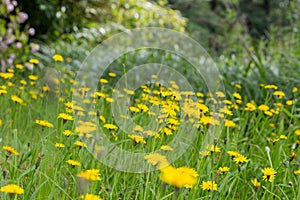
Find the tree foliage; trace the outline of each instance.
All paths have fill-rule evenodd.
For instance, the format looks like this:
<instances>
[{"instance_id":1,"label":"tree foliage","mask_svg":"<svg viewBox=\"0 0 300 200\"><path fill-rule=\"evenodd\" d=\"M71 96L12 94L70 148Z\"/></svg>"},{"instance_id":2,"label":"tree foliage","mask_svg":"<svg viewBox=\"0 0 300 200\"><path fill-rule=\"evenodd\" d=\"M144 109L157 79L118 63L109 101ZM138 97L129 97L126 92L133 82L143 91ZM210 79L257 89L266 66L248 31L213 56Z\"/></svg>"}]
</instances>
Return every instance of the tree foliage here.
<instances>
[{"instance_id":1,"label":"tree foliage","mask_svg":"<svg viewBox=\"0 0 300 200\"><path fill-rule=\"evenodd\" d=\"M37 0L25 0L20 1L21 7L24 11L30 13L28 23L37 28L37 35L45 39L54 38L58 38L63 34L68 33L72 33L80 31L84 28L88 28L96 26L103 26L108 23L115 23L126 28L130 28L152 26L156 26L172 28L183 32L186 22L179 12L176 11L169 8L163 7L163 3L159 4L145 0L136 1L134 0L99 0L76 1L68 0L55 0L51 1Z\"/></svg>"},{"instance_id":2,"label":"tree foliage","mask_svg":"<svg viewBox=\"0 0 300 200\"><path fill-rule=\"evenodd\" d=\"M189 19L187 30L198 40L204 42L207 47L212 48L217 51L225 49L229 47L233 47L238 50L239 48L237 44L244 46L246 41L251 43L253 41L252 45L257 44L257 40L264 39L270 40L271 39L270 33L274 27L280 27L280 32L276 34L285 35L287 30L291 31L297 24L297 19L299 15L298 11L300 7L299 0L226 0L211 0L207 1L197 0L168 0L169 4L172 8L180 10L185 17Z\"/></svg>"}]
</instances>

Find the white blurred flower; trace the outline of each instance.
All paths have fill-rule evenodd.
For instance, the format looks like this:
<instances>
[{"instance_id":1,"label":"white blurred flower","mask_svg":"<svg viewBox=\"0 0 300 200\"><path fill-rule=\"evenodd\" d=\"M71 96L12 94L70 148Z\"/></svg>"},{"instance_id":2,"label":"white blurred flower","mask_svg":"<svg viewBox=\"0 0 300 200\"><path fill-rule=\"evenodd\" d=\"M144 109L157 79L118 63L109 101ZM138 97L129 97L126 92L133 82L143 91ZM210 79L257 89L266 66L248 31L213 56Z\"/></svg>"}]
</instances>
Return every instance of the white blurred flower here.
<instances>
[{"instance_id":1,"label":"white blurred flower","mask_svg":"<svg viewBox=\"0 0 300 200\"><path fill-rule=\"evenodd\" d=\"M36 33L34 28L30 27L32 28L29 28L28 32L30 36L31 35L32 36L36 34L34 33Z\"/></svg>"},{"instance_id":2,"label":"white blurred flower","mask_svg":"<svg viewBox=\"0 0 300 200\"><path fill-rule=\"evenodd\" d=\"M34 65L30 63L25 63L26 68L31 71L33 70Z\"/></svg>"},{"instance_id":3,"label":"white blurred flower","mask_svg":"<svg viewBox=\"0 0 300 200\"><path fill-rule=\"evenodd\" d=\"M28 18L28 14L24 12L20 12L19 15L18 23L22 23L21 24L25 22Z\"/></svg>"}]
</instances>

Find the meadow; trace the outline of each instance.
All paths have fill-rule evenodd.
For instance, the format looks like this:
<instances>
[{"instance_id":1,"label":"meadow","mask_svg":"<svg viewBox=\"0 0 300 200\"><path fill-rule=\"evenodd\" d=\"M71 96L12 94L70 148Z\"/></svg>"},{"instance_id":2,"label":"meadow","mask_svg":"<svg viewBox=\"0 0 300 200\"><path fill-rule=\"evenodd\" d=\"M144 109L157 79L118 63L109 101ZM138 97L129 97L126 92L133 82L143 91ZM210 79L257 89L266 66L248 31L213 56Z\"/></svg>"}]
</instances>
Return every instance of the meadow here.
<instances>
[{"instance_id":1,"label":"meadow","mask_svg":"<svg viewBox=\"0 0 300 200\"><path fill-rule=\"evenodd\" d=\"M194 90L183 91L175 80L170 80L168 84L163 84L158 81L159 74L150 74L152 81L133 90L125 87L121 91L114 89L114 83L123 75L116 68L108 69L99 80L97 91L81 86L76 80L76 72L72 66L72 57L66 57L56 54L49 57L52 67L50 71L43 70L39 59L33 58L28 61L27 65L19 64L0 73L0 143L1 147L0 162L1 170L0 199L127 199L296 199L300 199L300 172L298 151L300 143L299 109L299 92L297 87L292 87L285 91L274 83L261 83L255 92L262 97L257 101L246 95L244 83L237 81L224 91L217 91L213 93L198 87ZM124 157L123 151L142 154L136 157ZM115 104L124 108L124 113L113 113ZM121 160L121 167L114 163ZM128 104L118 104L119 100ZM116 147L122 151L114 152Z\"/></svg>"}]
</instances>

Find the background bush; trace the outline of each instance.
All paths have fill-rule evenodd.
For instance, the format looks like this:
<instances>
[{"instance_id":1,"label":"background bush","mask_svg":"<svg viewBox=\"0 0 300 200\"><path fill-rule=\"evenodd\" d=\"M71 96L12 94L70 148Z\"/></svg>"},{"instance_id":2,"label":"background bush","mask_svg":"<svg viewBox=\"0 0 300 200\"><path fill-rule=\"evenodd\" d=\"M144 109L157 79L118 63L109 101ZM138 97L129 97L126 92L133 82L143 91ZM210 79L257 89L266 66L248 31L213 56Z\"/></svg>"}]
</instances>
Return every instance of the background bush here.
<instances>
[{"instance_id":1,"label":"background bush","mask_svg":"<svg viewBox=\"0 0 300 200\"><path fill-rule=\"evenodd\" d=\"M29 37L35 35L35 29L31 28L27 23L28 15L26 12L21 11L18 6L18 2L14 0L13 1L7 0L3 0L0 5L0 57L1 71L5 70L7 66L11 66L13 63L24 62L26 59L26 55L29 51Z\"/></svg>"}]
</instances>

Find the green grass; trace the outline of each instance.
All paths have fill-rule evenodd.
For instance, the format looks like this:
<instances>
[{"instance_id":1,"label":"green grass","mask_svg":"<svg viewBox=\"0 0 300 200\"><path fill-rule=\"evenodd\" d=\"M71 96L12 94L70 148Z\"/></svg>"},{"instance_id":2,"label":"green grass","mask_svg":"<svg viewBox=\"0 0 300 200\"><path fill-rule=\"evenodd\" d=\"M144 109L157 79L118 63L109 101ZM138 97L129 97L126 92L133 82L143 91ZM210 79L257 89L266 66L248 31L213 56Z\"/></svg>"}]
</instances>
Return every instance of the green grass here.
<instances>
[{"instance_id":1,"label":"green grass","mask_svg":"<svg viewBox=\"0 0 300 200\"><path fill-rule=\"evenodd\" d=\"M119 115L113 117L111 108L112 104L102 97L95 99L96 103L92 113L84 113L91 122L102 127L102 131L91 131L92 138L80 137L76 131L78 123L83 117L77 116L75 121L65 121L57 118L59 113L65 113L66 107L64 103L72 101L72 81L76 78L68 73L69 69L64 69L64 64L56 63L56 67L61 73L59 87L50 80L57 77L40 78L33 86L28 78L28 71L15 69L14 76L10 79L0 78L0 84L7 93L0 96L0 118L2 122L0 128L1 146L7 145L15 148L20 154L7 156L6 150L1 150L0 159L1 173L0 171L1 187L11 183L17 184L24 189L24 194L16 196L0 193L0 199L80 199L81 194L90 193L105 199L237 199L299 199L300 176L293 173L299 169L299 155L291 160L292 152L299 152L297 144L299 137L294 132L300 128L299 121L299 92L293 93L293 105L286 105L287 96L280 99L273 95L274 89L257 88L256 92L263 96L264 102L256 102L256 110L252 111L245 110L246 105L251 99L247 96L242 96L241 104L236 102L233 92L244 93L243 83L241 89L231 87L226 97L233 104L226 107L233 113L221 116L219 125L199 123L199 128L194 128L195 132L184 132L194 124L186 119L192 119L198 122L200 118L184 117L182 105L176 113L175 118L180 118L182 127L172 130L172 135L166 135L162 130L167 125L163 122L169 117L163 117L161 122L157 121L161 115L162 104L168 100L177 103L170 95L165 98L152 94L154 90L166 90L154 84L147 86L150 90L150 96L155 96L162 101L159 106L154 106L148 101L141 98L145 92L141 89L137 89L133 95L128 97L130 104L125 106L137 106L138 102L147 105L151 111L155 111L155 117L149 115L149 111L136 113L129 111L129 117L137 124L148 130L157 131L158 138L152 136L144 137L145 144L133 141L127 134L144 135L128 126L131 132L127 133L120 128L114 131L103 128L104 124L110 123L118 126L116 117L122 118L122 123L127 121ZM113 145L131 152L141 152L150 153L156 150L171 160L180 149L180 144L170 152L158 149L163 145L172 144L173 139L177 136L189 147L170 164L175 167L185 166L195 169L198 174L197 182L192 189L180 188L164 183L160 178L161 171L144 160L135 160L129 164L143 163L149 171L140 173L122 172L105 165L94 157L86 147L75 146L74 142L81 140L90 148L94 148L93 141L100 133L105 135ZM85 180L76 176L82 171L88 169L99 169L101 180L97 181ZM264 182L262 168L271 167L275 169L277 173L273 182ZM226 151L236 151L247 157L247 163L236 164ZM202 181L214 180L218 187L217 191L209 191L201 189ZM100 90L110 97L114 94L111 89L112 84L100 84ZM201 155L206 149L206 145L212 145L220 148L220 152L211 152L206 156ZM272 117L257 108L261 104L267 105L274 110ZM38 119L48 120L54 127L42 127L34 122ZM11 100L11 95L16 95L25 101L22 105ZM81 166L71 166L65 162L70 159L80 161ZM223 119L231 120L237 124L233 127L225 127ZM109 83L113 83L120 77L120 71L116 71L118 76L114 78L105 75ZM210 105L211 99L205 92L205 97L197 98L203 100L203 104ZM215 138L209 138L209 131L222 132ZM27 84L22 91L19 87L21 79L27 80ZM261 183L260 187L255 187L250 181L256 178ZM71 130L74 134L68 137L62 134L64 130ZM218 169L225 166L230 168L229 172L221 173ZM65 144L64 148L54 147L57 142ZM51 86L48 92L41 89L45 85ZM30 91L36 91L36 99L31 96ZM106 122L99 120L99 114L105 117ZM78 115L79 111L68 113L73 116ZM93 98L90 98L89 106L93 104ZM40 76L40 72L29 72ZM121 91L125 96L119 99L126 98L126 92ZM283 92L292 93L291 89ZM107 157L111 154L105 150ZM218 98L219 102L226 98ZM14 86L8 86L10 81ZM280 107L277 103L283 103Z\"/></svg>"}]
</instances>

